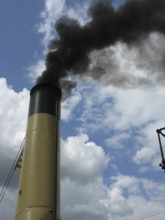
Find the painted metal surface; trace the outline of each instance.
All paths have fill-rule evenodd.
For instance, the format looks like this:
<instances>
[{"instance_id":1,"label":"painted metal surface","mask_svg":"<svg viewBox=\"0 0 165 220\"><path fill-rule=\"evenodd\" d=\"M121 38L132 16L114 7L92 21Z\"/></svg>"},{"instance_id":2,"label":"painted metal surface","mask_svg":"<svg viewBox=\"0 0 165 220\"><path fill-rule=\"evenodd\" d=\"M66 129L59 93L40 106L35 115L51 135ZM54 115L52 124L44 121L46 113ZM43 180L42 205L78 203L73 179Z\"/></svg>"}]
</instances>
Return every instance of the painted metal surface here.
<instances>
[{"instance_id":1,"label":"painted metal surface","mask_svg":"<svg viewBox=\"0 0 165 220\"><path fill-rule=\"evenodd\" d=\"M59 94L55 98L52 94L51 101L49 95L45 95L43 91L43 87L49 90L46 85L42 85L36 88L32 89L31 96L32 103L30 105L35 105L35 111L33 111L33 106L30 107L32 114L29 115L27 126L24 150L19 184L17 204L15 216L14 220L60 220L60 146L59 142L60 138L60 131L59 127L60 119L59 109L57 112L57 108L53 111L45 113L42 112L41 108L37 108L40 110L37 113L36 108L36 101L41 95L39 103L45 100L54 102L56 107L60 106L60 101ZM42 95L37 89L42 90Z\"/></svg>"}]
</instances>

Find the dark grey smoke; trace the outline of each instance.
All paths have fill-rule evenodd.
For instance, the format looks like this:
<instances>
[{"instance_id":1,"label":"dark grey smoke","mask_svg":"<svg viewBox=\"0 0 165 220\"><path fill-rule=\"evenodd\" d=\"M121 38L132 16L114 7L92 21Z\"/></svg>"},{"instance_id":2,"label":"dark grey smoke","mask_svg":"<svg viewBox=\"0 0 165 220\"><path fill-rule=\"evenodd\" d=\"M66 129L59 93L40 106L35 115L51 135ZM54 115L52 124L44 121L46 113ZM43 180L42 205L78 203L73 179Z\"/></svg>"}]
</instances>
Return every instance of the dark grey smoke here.
<instances>
[{"instance_id":1,"label":"dark grey smoke","mask_svg":"<svg viewBox=\"0 0 165 220\"><path fill-rule=\"evenodd\" d=\"M48 53L46 60L46 70L38 80L38 82L53 82L60 85L61 79L66 78L70 69L75 74L84 74L86 71L90 62L89 55L93 50L99 50L114 44L119 40L128 44L132 44L137 43L148 36L152 32L156 32L165 33L165 0L127 0L126 3L116 10L111 4L104 1L98 3L90 8L88 12L91 20L83 26L76 20L65 17L60 18L55 25L56 30L59 35L59 40L56 39L52 41L50 46L51 52Z\"/></svg>"}]
</instances>

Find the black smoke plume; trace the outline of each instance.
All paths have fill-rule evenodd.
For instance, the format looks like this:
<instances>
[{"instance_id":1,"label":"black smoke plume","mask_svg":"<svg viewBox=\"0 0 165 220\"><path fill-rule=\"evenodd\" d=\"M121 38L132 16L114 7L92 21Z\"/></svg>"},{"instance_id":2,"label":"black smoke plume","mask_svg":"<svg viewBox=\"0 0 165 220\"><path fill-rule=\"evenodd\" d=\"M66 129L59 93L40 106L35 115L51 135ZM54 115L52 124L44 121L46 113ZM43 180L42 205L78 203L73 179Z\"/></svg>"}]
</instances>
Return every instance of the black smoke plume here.
<instances>
[{"instance_id":1,"label":"black smoke plume","mask_svg":"<svg viewBox=\"0 0 165 220\"><path fill-rule=\"evenodd\" d=\"M50 51L47 56L46 61L46 69L41 77L39 77L38 82L53 82L58 85L60 85L62 80L67 78L69 70L70 71L75 74L82 75L86 72L90 63L89 54L93 51L102 49L114 44L119 41L129 44L133 44L139 42L146 37L152 32L156 32L165 33L165 0L127 0L126 3L117 9L115 9L109 1L103 1L99 2L95 5L90 7L88 13L90 20L89 22L82 26L78 21L67 17L62 17L56 22L55 27L56 31L58 32L59 38L52 41L50 45Z\"/></svg>"}]
</instances>

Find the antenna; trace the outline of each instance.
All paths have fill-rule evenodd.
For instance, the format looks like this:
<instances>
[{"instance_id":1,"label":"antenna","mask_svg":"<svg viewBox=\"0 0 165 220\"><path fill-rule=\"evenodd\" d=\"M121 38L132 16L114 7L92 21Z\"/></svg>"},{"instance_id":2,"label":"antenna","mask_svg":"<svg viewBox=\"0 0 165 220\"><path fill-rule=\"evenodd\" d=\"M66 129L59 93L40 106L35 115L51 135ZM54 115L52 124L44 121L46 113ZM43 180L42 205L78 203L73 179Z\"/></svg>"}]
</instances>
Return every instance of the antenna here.
<instances>
[{"instance_id":1,"label":"antenna","mask_svg":"<svg viewBox=\"0 0 165 220\"><path fill-rule=\"evenodd\" d=\"M158 138L160 149L162 160L162 161L159 165L164 171L165 173L165 161L163 149L161 139L161 134L164 138L165 136L165 134L161 131L165 130L165 127L161 128L156 130L158 137Z\"/></svg>"}]
</instances>

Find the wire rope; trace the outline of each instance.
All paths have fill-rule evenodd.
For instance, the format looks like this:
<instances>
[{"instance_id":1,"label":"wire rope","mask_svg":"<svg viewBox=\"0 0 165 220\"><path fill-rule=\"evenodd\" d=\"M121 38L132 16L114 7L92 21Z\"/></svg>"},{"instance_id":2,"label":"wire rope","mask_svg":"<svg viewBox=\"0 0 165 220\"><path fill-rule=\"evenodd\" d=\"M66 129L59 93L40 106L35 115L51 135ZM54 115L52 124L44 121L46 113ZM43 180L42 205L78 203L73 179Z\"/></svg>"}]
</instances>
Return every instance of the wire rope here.
<instances>
[{"instance_id":1,"label":"wire rope","mask_svg":"<svg viewBox=\"0 0 165 220\"><path fill-rule=\"evenodd\" d=\"M0 196L0 203L1 203L3 199L6 192L8 186L10 182L14 172L15 168L15 167L20 156L24 145L24 139L23 142L22 142L17 154L11 168L7 177L4 185L1 191Z\"/></svg>"},{"instance_id":2,"label":"wire rope","mask_svg":"<svg viewBox=\"0 0 165 220\"><path fill-rule=\"evenodd\" d=\"M165 209L164 211L156 212L150 215L143 217L137 220L142 220L155 216L160 214L165 213Z\"/></svg>"}]
</instances>

